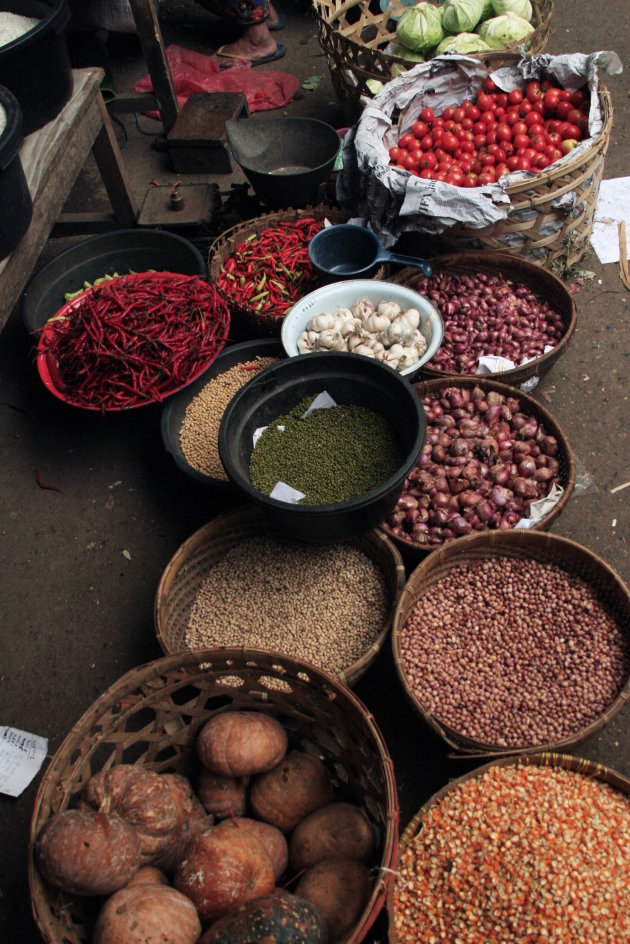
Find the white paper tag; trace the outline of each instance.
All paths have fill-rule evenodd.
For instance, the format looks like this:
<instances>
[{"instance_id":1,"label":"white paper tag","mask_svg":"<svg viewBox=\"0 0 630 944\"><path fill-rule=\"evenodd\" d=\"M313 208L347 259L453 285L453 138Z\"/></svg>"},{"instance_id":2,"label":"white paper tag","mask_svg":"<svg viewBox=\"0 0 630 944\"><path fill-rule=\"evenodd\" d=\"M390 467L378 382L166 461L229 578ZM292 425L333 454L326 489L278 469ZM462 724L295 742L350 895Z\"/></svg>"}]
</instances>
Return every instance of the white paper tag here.
<instances>
[{"instance_id":1,"label":"white paper tag","mask_svg":"<svg viewBox=\"0 0 630 944\"><path fill-rule=\"evenodd\" d=\"M495 373L514 369L515 365L510 359L499 356L484 355L479 358L476 374L483 375Z\"/></svg>"},{"instance_id":2,"label":"white paper tag","mask_svg":"<svg viewBox=\"0 0 630 944\"><path fill-rule=\"evenodd\" d=\"M277 482L269 496L270 497L286 503L297 504L301 499L305 497L305 494L282 482Z\"/></svg>"},{"instance_id":3,"label":"white paper tag","mask_svg":"<svg viewBox=\"0 0 630 944\"><path fill-rule=\"evenodd\" d=\"M329 408L337 405L333 398L325 391L322 391L313 401L303 416L305 417L309 415L309 413L316 409L325 408Z\"/></svg>"},{"instance_id":4,"label":"white paper tag","mask_svg":"<svg viewBox=\"0 0 630 944\"><path fill-rule=\"evenodd\" d=\"M253 445L255 449L255 447L258 440L264 431L268 427L264 426L266 427L261 427L256 429L253 434ZM277 428L282 431L284 431L285 427L280 425Z\"/></svg>"},{"instance_id":5,"label":"white paper tag","mask_svg":"<svg viewBox=\"0 0 630 944\"><path fill-rule=\"evenodd\" d=\"M13 797L18 797L31 782L40 769L48 751L48 739L34 734L10 727L0 727L0 792Z\"/></svg>"}]
</instances>

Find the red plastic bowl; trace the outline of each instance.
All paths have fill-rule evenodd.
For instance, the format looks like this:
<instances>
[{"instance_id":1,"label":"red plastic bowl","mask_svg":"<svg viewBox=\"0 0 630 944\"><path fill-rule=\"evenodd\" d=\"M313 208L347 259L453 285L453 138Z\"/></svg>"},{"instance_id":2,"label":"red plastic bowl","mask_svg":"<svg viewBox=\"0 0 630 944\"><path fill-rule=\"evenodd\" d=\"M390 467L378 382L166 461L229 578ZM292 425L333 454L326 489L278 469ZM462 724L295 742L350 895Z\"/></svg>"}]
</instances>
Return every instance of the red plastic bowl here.
<instances>
[{"instance_id":1,"label":"red plastic bowl","mask_svg":"<svg viewBox=\"0 0 630 944\"><path fill-rule=\"evenodd\" d=\"M228 307L213 285L199 277L168 272L152 273L133 274L115 278L85 291L62 307L46 324L40 334L37 347L37 369L42 382L53 395L67 404L84 409L102 412L114 412L136 408L159 402L185 388L207 369L221 351L228 335L230 319ZM188 282L199 296L207 297L208 308L217 330L214 342L202 358L191 361L191 369L185 383L178 383L171 388L167 386L157 395L118 405L105 401L107 405L86 403L78 396L73 396L72 390L64 387L61 367L50 351L50 344L59 330L58 323L70 317L75 310L85 304L86 298L91 295L97 300L104 292L109 293L118 289L149 288L157 282L160 286L160 292L156 297L168 296L169 284L180 283ZM143 303L138 300L131 303L135 310ZM191 331L190 344L195 340L195 334ZM108 378L103 374L104 384Z\"/></svg>"}]
</instances>

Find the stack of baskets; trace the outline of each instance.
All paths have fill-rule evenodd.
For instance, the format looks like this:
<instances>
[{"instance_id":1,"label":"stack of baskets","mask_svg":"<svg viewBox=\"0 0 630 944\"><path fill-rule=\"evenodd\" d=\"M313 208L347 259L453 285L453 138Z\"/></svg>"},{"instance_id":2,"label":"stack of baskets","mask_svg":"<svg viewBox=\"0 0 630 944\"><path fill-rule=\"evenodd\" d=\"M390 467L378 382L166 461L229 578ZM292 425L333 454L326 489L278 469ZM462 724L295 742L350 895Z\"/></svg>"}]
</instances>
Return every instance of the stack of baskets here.
<instances>
[{"instance_id":1,"label":"stack of baskets","mask_svg":"<svg viewBox=\"0 0 630 944\"><path fill-rule=\"evenodd\" d=\"M367 81L386 82L411 65L408 61L385 52L389 44L396 42L396 21L391 17L400 15L405 7L396 0L391 0L383 13L375 0L312 0L318 27L320 44L327 58L333 86L348 123L352 124L359 118L365 102L373 96ZM553 8L553 0L532 0L533 15L532 23L535 28L528 41L527 52L533 54L543 51L548 39ZM497 69L504 54L513 54L519 44L515 43L491 55ZM471 53L471 57L485 60L484 53Z\"/></svg>"}]
</instances>

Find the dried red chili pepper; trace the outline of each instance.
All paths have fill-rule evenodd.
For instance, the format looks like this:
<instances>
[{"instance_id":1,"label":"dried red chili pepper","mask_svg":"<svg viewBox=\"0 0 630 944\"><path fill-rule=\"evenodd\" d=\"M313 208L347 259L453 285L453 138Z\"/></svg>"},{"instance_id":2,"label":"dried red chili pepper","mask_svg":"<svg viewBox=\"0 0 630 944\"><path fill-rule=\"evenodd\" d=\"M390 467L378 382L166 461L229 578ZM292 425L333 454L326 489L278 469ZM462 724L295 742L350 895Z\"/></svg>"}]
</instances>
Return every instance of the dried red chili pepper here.
<instances>
[{"instance_id":1,"label":"dried red chili pepper","mask_svg":"<svg viewBox=\"0 0 630 944\"><path fill-rule=\"evenodd\" d=\"M38 352L44 359L52 382L68 402L87 408L106 410L127 408L161 400L190 381L209 365L221 349L229 331L229 309L215 287L195 276L183 276L170 273L144 273L113 279L99 285L80 296L47 324L40 338Z\"/></svg>"}]
</instances>

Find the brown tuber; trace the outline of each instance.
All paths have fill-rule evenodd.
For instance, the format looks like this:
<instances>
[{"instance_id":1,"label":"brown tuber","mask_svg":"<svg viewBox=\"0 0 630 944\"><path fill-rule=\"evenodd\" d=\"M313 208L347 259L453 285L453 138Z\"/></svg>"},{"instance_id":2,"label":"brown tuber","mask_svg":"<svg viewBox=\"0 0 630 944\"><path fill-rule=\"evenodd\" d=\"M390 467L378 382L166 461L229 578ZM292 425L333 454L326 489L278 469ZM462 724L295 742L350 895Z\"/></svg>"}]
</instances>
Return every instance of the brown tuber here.
<instances>
[{"instance_id":1,"label":"brown tuber","mask_svg":"<svg viewBox=\"0 0 630 944\"><path fill-rule=\"evenodd\" d=\"M202 931L201 924L194 905L186 896L169 886L161 884L141 884L120 889L106 901L97 917L92 938L92 944L158 944L165 942L172 944L196 944Z\"/></svg>"},{"instance_id":2,"label":"brown tuber","mask_svg":"<svg viewBox=\"0 0 630 944\"><path fill-rule=\"evenodd\" d=\"M335 802L319 808L305 818L296 826L290 841L290 861L296 871L307 869L323 859L334 858L349 858L364 862L368 860L374 848L374 836L371 824L365 813L356 805L344 802Z\"/></svg>"},{"instance_id":3,"label":"brown tuber","mask_svg":"<svg viewBox=\"0 0 630 944\"><path fill-rule=\"evenodd\" d=\"M221 820L230 815L241 816L245 814L247 803L247 786L248 778L238 777L231 777L214 773L203 766L197 779L197 794L205 810L216 818Z\"/></svg>"},{"instance_id":4,"label":"brown tuber","mask_svg":"<svg viewBox=\"0 0 630 944\"><path fill-rule=\"evenodd\" d=\"M305 872L296 887L296 895L303 897L316 907L324 917L331 944L346 938L355 926L369 899L371 885L369 871L363 864L351 859L327 859L321 861Z\"/></svg>"},{"instance_id":5,"label":"brown tuber","mask_svg":"<svg viewBox=\"0 0 630 944\"><path fill-rule=\"evenodd\" d=\"M118 815L99 812L87 809L70 809L53 815L44 825L35 842L35 860L42 875L51 884L64 891L82 896L93 896L108 895L126 885L140 865L141 849L138 837L134 829Z\"/></svg>"},{"instance_id":6,"label":"brown tuber","mask_svg":"<svg viewBox=\"0 0 630 944\"><path fill-rule=\"evenodd\" d=\"M251 900L216 922L201 937L199 944L264 944L327 944L328 936L324 918L315 906L306 900L281 889L277 889L268 895Z\"/></svg>"},{"instance_id":7,"label":"brown tuber","mask_svg":"<svg viewBox=\"0 0 630 944\"><path fill-rule=\"evenodd\" d=\"M283 832L289 832L308 814L333 800L333 792L328 773L321 760L313 755L297 751L291 751L277 767L255 779L250 790L250 805L254 816L277 827Z\"/></svg>"},{"instance_id":8,"label":"brown tuber","mask_svg":"<svg viewBox=\"0 0 630 944\"><path fill-rule=\"evenodd\" d=\"M265 772L276 766L283 758L287 749L287 736L283 727L272 715L254 711L228 711L212 718L201 728L197 740L197 752L202 765L217 774L232 777L240 777Z\"/></svg>"},{"instance_id":9,"label":"brown tuber","mask_svg":"<svg viewBox=\"0 0 630 944\"><path fill-rule=\"evenodd\" d=\"M270 858L273 866L277 882L287 869L289 854L287 841L283 833L273 825L246 817L236 819L224 820L215 827L215 834L219 829L228 832L241 829L251 832L262 844Z\"/></svg>"}]
</instances>

